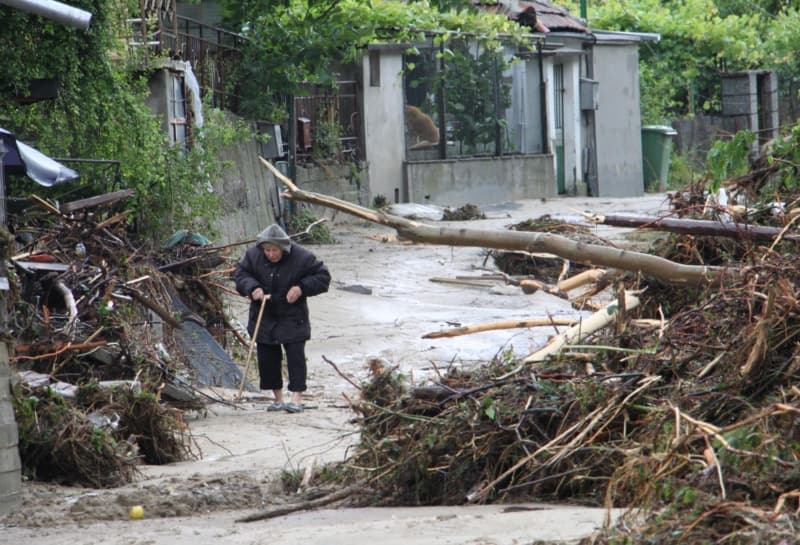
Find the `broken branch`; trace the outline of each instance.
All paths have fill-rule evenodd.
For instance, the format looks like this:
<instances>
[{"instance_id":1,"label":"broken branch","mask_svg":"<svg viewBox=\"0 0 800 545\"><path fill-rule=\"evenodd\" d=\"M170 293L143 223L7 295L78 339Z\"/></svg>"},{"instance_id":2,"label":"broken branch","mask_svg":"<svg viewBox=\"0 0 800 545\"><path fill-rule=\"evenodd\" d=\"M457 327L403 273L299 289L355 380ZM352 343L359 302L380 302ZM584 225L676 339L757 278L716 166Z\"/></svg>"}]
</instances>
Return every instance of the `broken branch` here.
<instances>
[{"instance_id":1,"label":"broken branch","mask_svg":"<svg viewBox=\"0 0 800 545\"><path fill-rule=\"evenodd\" d=\"M666 283L703 284L720 280L724 274L736 275L741 272L718 267L684 265L658 256L586 243L550 233L458 228L428 225L412 220L365 208L339 199L301 190L267 160L260 158L261 162L288 187L288 192L283 195L292 200L308 202L335 209L397 230L400 237L417 242L456 246L476 247L503 250L551 253L574 262L592 266L615 268L650 275Z\"/></svg>"},{"instance_id":2,"label":"broken branch","mask_svg":"<svg viewBox=\"0 0 800 545\"><path fill-rule=\"evenodd\" d=\"M737 222L728 222L682 218L652 217L632 215L593 215L588 218L594 222L612 226L638 228L660 230L677 233L705 236L715 236L733 238L744 240L765 240L770 241L782 234L783 229ZM800 235L782 235L783 240L800 241Z\"/></svg>"},{"instance_id":3,"label":"broken branch","mask_svg":"<svg viewBox=\"0 0 800 545\"><path fill-rule=\"evenodd\" d=\"M536 319L508 320L460 327L454 329L428 333L421 337L426 339L435 338L452 337L487 331L520 328L527 328L557 325L566 326L573 326L577 321L573 318L538 318Z\"/></svg>"}]
</instances>

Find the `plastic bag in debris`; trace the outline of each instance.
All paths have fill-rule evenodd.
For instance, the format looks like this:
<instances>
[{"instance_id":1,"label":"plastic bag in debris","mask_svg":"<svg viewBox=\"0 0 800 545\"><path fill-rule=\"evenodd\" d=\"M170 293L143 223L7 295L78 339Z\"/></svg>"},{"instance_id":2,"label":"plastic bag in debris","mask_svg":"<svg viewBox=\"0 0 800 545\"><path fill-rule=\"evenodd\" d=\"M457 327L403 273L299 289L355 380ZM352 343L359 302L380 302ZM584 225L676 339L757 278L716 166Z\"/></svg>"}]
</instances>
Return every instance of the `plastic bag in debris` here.
<instances>
[{"instance_id":1,"label":"plastic bag in debris","mask_svg":"<svg viewBox=\"0 0 800 545\"><path fill-rule=\"evenodd\" d=\"M104 430L108 429L115 431L119 428L120 416L114 412L112 415L107 415L99 411L94 411L94 412L87 414L86 417L93 425L96 430Z\"/></svg>"}]
</instances>

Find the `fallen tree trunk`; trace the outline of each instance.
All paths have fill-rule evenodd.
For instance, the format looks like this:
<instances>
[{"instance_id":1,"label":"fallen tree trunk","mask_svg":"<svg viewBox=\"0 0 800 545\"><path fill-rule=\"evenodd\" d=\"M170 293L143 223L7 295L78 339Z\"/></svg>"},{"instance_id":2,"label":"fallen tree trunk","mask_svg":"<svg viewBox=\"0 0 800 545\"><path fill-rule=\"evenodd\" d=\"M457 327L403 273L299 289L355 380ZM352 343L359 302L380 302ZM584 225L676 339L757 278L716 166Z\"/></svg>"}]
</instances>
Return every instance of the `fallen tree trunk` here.
<instances>
[{"instance_id":1,"label":"fallen tree trunk","mask_svg":"<svg viewBox=\"0 0 800 545\"><path fill-rule=\"evenodd\" d=\"M398 231L398 237L417 242L454 246L475 247L535 253L551 253L580 264L626 270L652 276L666 283L698 285L718 281L726 274L738 274L737 270L706 266L693 266L676 263L658 256L586 243L550 233L479 229L455 228L444 226L433 226L366 208L335 198L301 190L288 178L269 162L260 157L261 162L280 180L286 185L288 192L283 194L285 198L319 205L338 210L372 222L391 227Z\"/></svg>"},{"instance_id":2,"label":"fallen tree trunk","mask_svg":"<svg viewBox=\"0 0 800 545\"><path fill-rule=\"evenodd\" d=\"M715 236L751 240L772 241L782 233L784 229L736 222L725 222L710 220L689 219L664 217L664 218L635 215L591 215L590 220L598 223L613 226L649 229L702 236ZM782 239L796 242L800 240L800 235L792 234L783 234Z\"/></svg>"}]
</instances>

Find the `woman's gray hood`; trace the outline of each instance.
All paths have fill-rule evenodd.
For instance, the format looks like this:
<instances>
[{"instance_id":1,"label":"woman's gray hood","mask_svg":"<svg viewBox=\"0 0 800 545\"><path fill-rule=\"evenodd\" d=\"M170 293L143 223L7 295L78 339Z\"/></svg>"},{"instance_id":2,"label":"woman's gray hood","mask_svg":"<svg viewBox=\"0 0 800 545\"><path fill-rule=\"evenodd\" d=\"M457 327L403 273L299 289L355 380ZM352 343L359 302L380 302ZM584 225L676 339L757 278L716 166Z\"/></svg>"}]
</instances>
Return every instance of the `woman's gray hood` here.
<instances>
[{"instance_id":1,"label":"woman's gray hood","mask_svg":"<svg viewBox=\"0 0 800 545\"><path fill-rule=\"evenodd\" d=\"M261 232L256 239L256 244L259 248L263 244L269 244L278 247L285 253L291 253L291 239L280 226L276 224L272 224Z\"/></svg>"}]
</instances>

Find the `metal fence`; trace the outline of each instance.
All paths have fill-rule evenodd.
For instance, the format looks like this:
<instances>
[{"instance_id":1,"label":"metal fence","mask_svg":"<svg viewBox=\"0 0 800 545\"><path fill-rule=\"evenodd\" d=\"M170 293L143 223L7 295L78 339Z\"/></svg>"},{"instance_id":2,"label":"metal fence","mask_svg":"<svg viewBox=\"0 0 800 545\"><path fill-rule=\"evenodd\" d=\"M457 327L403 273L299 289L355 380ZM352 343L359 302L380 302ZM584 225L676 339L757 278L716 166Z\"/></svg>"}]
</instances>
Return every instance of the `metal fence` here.
<instances>
[{"instance_id":1,"label":"metal fence","mask_svg":"<svg viewBox=\"0 0 800 545\"><path fill-rule=\"evenodd\" d=\"M174 13L174 4L167 2L144 2L140 18L128 20L132 31L128 41L131 50L145 64L155 55L189 61L197 79L202 97L211 96L212 106L239 113L239 100L234 79L235 72L243 58L242 49L246 37ZM361 120L357 82L353 80L337 81L334 86L304 85L295 97L296 159L299 163L327 159L343 162L362 159ZM278 154L288 152L289 128L284 124L281 128L283 140L287 145Z\"/></svg>"},{"instance_id":2,"label":"metal fence","mask_svg":"<svg viewBox=\"0 0 800 545\"><path fill-rule=\"evenodd\" d=\"M238 112L239 102L232 76L242 57L242 46L246 38L238 34L186 17L178 15L167 5L153 9L143 5L140 17L128 20L131 30L128 40L130 51L145 65L155 56L165 56L190 62L199 84L202 96L210 96L213 106Z\"/></svg>"},{"instance_id":3,"label":"metal fence","mask_svg":"<svg viewBox=\"0 0 800 545\"><path fill-rule=\"evenodd\" d=\"M297 141L296 156L298 162L306 162L315 159L331 159L341 162L361 159L361 116L359 107L356 81L338 81L334 88L319 86L306 86L296 95L294 100L297 125Z\"/></svg>"}]
</instances>

